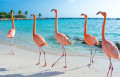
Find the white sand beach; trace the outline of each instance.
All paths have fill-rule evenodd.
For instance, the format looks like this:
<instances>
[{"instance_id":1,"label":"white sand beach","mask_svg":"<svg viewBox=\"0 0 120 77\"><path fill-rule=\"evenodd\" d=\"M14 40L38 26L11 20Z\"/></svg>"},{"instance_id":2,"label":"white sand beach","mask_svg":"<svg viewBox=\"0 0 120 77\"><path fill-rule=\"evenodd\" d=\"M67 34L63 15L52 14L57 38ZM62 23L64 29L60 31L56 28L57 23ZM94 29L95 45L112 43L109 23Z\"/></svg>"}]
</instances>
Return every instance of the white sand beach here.
<instances>
[{"instance_id":1,"label":"white sand beach","mask_svg":"<svg viewBox=\"0 0 120 77\"><path fill-rule=\"evenodd\" d=\"M89 57L81 56L67 56L67 62L68 66L65 70L65 68L63 68L64 64L64 58L59 61L52 69L51 67L52 63L56 61L60 56L56 55L54 55L46 54L47 66L45 67L43 67L44 63L43 53L41 59L41 64L37 66L38 65L34 65L38 62L38 53L32 52L25 50L20 49L18 48L14 48L15 54L16 55L11 55L10 52L10 47L5 45L0 45L0 77L25 77L23 76L32 77L106 77L107 72L109 67L109 61L107 57L105 56L95 56L95 63L90 67L87 66L87 65L89 62ZM114 69L113 72L113 77L120 77L120 62L116 60L112 59Z\"/></svg>"}]
</instances>

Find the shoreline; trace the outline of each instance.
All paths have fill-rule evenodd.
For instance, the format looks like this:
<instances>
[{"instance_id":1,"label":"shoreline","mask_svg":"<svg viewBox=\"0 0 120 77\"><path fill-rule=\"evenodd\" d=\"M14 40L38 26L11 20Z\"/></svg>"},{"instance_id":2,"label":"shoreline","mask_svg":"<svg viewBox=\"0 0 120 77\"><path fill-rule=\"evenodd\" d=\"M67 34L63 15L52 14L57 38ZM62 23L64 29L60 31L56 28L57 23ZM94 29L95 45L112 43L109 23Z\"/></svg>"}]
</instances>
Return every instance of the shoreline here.
<instances>
[{"instance_id":1,"label":"shoreline","mask_svg":"<svg viewBox=\"0 0 120 77\"><path fill-rule=\"evenodd\" d=\"M87 50L79 50L80 52L74 53L74 52L69 52L67 51L67 54L68 56L85 56L85 57L88 57L90 55L90 51ZM16 44L14 45L14 47L19 48L24 50L27 50L27 51L34 52L38 53L39 51L38 47L35 45L36 48L31 48L32 47L26 46L26 47L20 45L22 45ZM46 50L47 54L50 54L50 55L60 55L62 53L62 48L59 51L55 51L56 50L50 49L45 47L43 48L44 49ZM101 43L102 43L102 41L99 42L99 45L95 46L97 48L97 54L96 55L98 55L98 56L103 56L103 55L105 56L105 53L103 52L103 50L102 50L102 44ZM83 45L85 44L87 45L84 40L76 37L76 38L70 38L70 37L67 37L71 39L75 40L79 42L80 40L81 44L83 44ZM117 45L118 48L120 50L120 43L117 42L114 42L116 46ZM3 42L0 42L1 45L6 45L6 46L10 46L7 44ZM86 51L86 52L83 52L83 51ZM55 38L53 38L54 40ZM94 50L93 51L94 52ZM37 48L37 49L36 48Z\"/></svg>"},{"instance_id":2,"label":"shoreline","mask_svg":"<svg viewBox=\"0 0 120 77\"><path fill-rule=\"evenodd\" d=\"M12 49L16 48L28 51L30 52L39 53L39 48L35 49L33 49L29 47L24 47L23 45L23 47L19 45L15 45L13 46L14 48ZM77 56L75 57L79 56L78 57L80 56L85 57L89 57L90 56L90 52L84 53L80 52L76 53L70 52L66 52L67 54L67 56ZM62 55L62 48L60 52L56 52L55 50L50 51L52 50L46 49L44 46L44 48L46 51L45 50L46 54L51 55L55 55L59 56ZM105 56L104 52L101 53L97 52L96 55L96 57L105 57ZM4 43L0 42L0 45L4 45L9 47L9 45ZM94 52L94 51L93 50L93 52Z\"/></svg>"}]
</instances>

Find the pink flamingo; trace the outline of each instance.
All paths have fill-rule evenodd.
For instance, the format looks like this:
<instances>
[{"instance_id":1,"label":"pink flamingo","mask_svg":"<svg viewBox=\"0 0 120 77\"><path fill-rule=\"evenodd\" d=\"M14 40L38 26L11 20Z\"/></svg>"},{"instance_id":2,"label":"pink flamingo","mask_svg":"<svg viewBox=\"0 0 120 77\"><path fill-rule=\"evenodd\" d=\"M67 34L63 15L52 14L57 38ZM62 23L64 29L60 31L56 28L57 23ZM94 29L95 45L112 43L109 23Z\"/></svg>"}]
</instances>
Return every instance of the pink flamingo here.
<instances>
[{"instance_id":1,"label":"pink flamingo","mask_svg":"<svg viewBox=\"0 0 120 77\"><path fill-rule=\"evenodd\" d=\"M102 48L104 52L107 56L109 58L110 62L109 71L108 69L107 77L108 77L110 69L111 71L111 77L112 77L113 67L111 60L111 58L112 56L115 60L116 59L120 60L120 56L119 51L117 47L113 42L106 39L105 38L105 30L106 16L107 16L106 12L102 12L100 11L96 14L102 14L100 15L104 16L104 18L102 30Z\"/></svg>"},{"instance_id":2,"label":"pink flamingo","mask_svg":"<svg viewBox=\"0 0 120 77\"><path fill-rule=\"evenodd\" d=\"M33 39L35 43L39 48L40 53L39 53L39 62L36 65L39 65L40 63L41 50L43 51L44 54L44 61L45 61L45 64L44 67L46 66L45 51L41 47L42 47L48 44L45 41L40 35L36 34L35 28L36 28L36 15L33 15L33 14L31 16L33 16L34 19L34 24L33 24ZM41 50L40 49L41 49Z\"/></svg>"},{"instance_id":3,"label":"pink flamingo","mask_svg":"<svg viewBox=\"0 0 120 77\"><path fill-rule=\"evenodd\" d=\"M7 33L7 37L12 39L12 46L11 51L12 55L14 55L13 48L13 40L15 33L15 28L13 16L13 11L12 13L12 23L13 29L9 30L8 35ZM9 45L11 48L10 42Z\"/></svg>"},{"instance_id":4,"label":"pink flamingo","mask_svg":"<svg viewBox=\"0 0 120 77\"><path fill-rule=\"evenodd\" d=\"M87 34L87 15L86 14L81 14L81 17L83 15L85 17L85 21L84 34L84 39L86 43L90 46L91 46L91 53L90 60L90 64L87 65L90 66L91 64L91 59L92 57L92 62L93 64L93 59L96 52L96 48L94 46L94 45L98 45L98 41L95 36L91 35L92 34ZM92 56L92 45L95 49L95 50L93 57Z\"/></svg>"},{"instance_id":5,"label":"pink flamingo","mask_svg":"<svg viewBox=\"0 0 120 77\"><path fill-rule=\"evenodd\" d=\"M64 55L65 57L65 64L64 68L68 67L67 66L66 61L66 54L65 50L64 45L70 45L71 44L68 38L63 34L62 33L58 33L57 24L57 9L52 9L51 12L54 11L56 15L55 18L55 35L57 40L61 43L63 51L63 55L51 66L53 67Z\"/></svg>"}]
</instances>

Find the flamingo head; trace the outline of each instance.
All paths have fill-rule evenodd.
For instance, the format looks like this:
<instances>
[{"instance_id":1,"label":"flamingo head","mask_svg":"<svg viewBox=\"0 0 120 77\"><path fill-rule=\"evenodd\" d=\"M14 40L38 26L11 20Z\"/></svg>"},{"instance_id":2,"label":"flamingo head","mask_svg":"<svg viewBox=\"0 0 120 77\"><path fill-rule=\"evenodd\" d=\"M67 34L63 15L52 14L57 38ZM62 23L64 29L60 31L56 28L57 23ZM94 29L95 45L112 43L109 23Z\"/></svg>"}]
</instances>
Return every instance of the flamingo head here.
<instances>
[{"instance_id":1,"label":"flamingo head","mask_svg":"<svg viewBox=\"0 0 120 77\"><path fill-rule=\"evenodd\" d=\"M13 19L13 12L11 14Z\"/></svg>"},{"instance_id":2,"label":"flamingo head","mask_svg":"<svg viewBox=\"0 0 120 77\"><path fill-rule=\"evenodd\" d=\"M101 14L101 15L106 16L106 12L99 11L96 15Z\"/></svg>"},{"instance_id":3,"label":"flamingo head","mask_svg":"<svg viewBox=\"0 0 120 77\"><path fill-rule=\"evenodd\" d=\"M87 15L83 13L80 15L83 16L86 18L87 18Z\"/></svg>"},{"instance_id":4,"label":"flamingo head","mask_svg":"<svg viewBox=\"0 0 120 77\"><path fill-rule=\"evenodd\" d=\"M31 16L36 17L36 15L32 14L31 15Z\"/></svg>"},{"instance_id":5,"label":"flamingo head","mask_svg":"<svg viewBox=\"0 0 120 77\"><path fill-rule=\"evenodd\" d=\"M14 12L10 13L13 14L13 13Z\"/></svg>"},{"instance_id":6,"label":"flamingo head","mask_svg":"<svg viewBox=\"0 0 120 77\"><path fill-rule=\"evenodd\" d=\"M52 8L51 13L52 11L57 12L57 9L53 9Z\"/></svg>"}]
</instances>

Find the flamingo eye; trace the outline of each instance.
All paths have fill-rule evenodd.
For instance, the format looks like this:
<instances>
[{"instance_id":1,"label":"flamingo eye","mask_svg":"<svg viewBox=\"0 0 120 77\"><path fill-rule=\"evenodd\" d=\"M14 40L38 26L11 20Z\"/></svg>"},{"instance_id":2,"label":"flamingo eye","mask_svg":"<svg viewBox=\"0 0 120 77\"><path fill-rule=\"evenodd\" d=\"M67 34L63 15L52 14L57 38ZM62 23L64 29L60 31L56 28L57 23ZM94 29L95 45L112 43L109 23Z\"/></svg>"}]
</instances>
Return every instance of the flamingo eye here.
<instances>
[{"instance_id":1,"label":"flamingo eye","mask_svg":"<svg viewBox=\"0 0 120 77\"><path fill-rule=\"evenodd\" d=\"M103 12L101 11L98 12L103 14Z\"/></svg>"}]
</instances>

